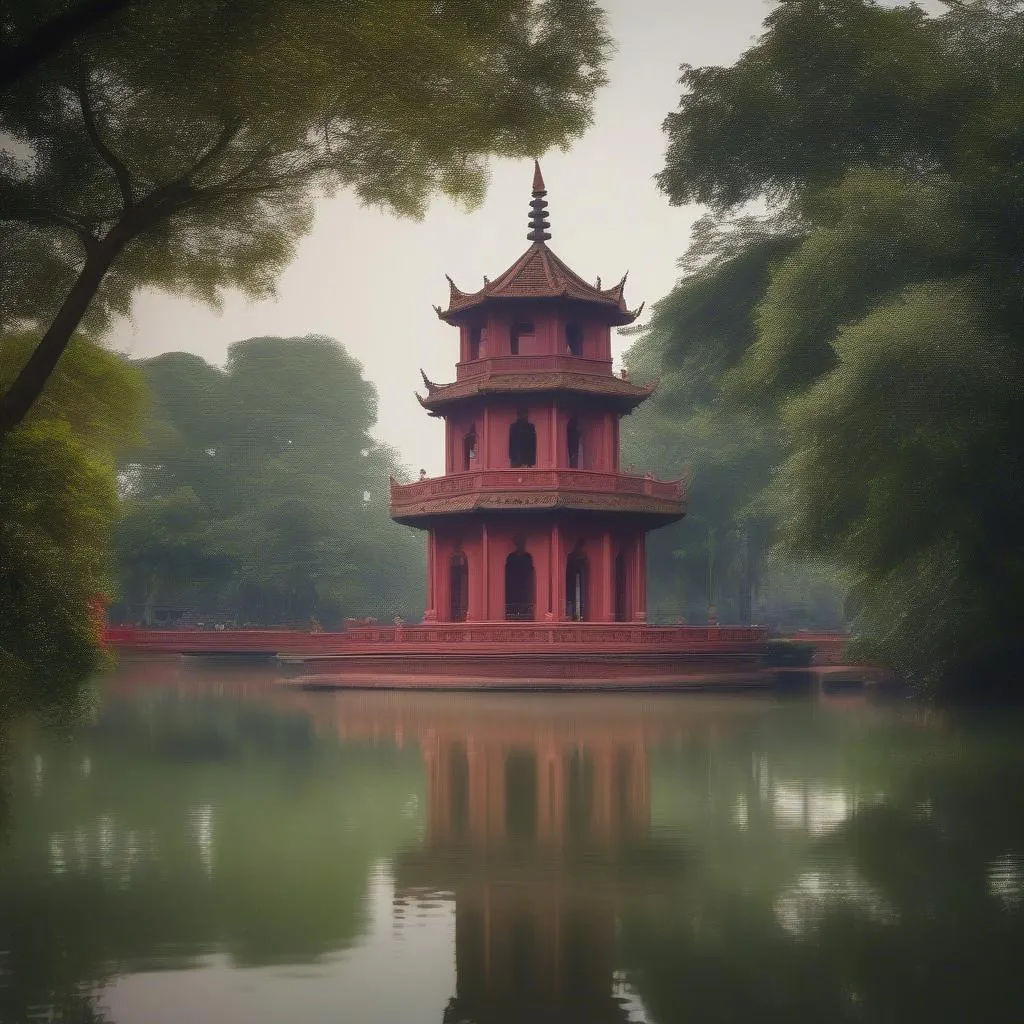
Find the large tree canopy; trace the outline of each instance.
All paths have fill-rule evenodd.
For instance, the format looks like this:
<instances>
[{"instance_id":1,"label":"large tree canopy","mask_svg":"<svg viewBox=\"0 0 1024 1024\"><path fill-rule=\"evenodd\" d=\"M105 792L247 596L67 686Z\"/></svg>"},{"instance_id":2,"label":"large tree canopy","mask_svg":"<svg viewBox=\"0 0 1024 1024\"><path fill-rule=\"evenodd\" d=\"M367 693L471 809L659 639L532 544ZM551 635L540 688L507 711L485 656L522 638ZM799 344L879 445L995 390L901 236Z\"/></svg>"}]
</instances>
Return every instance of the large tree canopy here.
<instances>
[{"instance_id":1,"label":"large tree canopy","mask_svg":"<svg viewBox=\"0 0 1024 1024\"><path fill-rule=\"evenodd\" d=\"M783 246L756 299L744 355L725 373L724 395L779 418L786 455L770 495L788 550L839 563L845 571L867 649L925 683L984 682L1018 662L1024 630L1024 544L1018 527L1024 513L1024 450L1020 429L1024 381L1024 139L1024 6L1017 0L950 3L942 17L928 18L917 8L886 8L861 0L785 0L767 20L765 35L731 68L684 69L685 95L666 123L670 146L660 183L674 202L702 201L723 218L750 200L767 204L778 227L765 226ZM680 334L669 357L678 363L690 342ZM755 258L764 240L754 240L747 251Z\"/></svg>"},{"instance_id":2,"label":"large tree canopy","mask_svg":"<svg viewBox=\"0 0 1024 1024\"><path fill-rule=\"evenodd\" d=\"M417 216L435 191L473 201L482 193L486 155L531 156L580 134L586 126L609 46L602 13L592 0L477 0L454 2L421 0L184 0L175 4L135 2L71 33L63 45L34 45L66 8L61 0L30 0L5 11L0 27L0 48L14 54L35 48L38 57L5 92L0 119L0 244L6 256L0 269L0 316L6 323L26 321L42 328L42 341L0 401L0 437L25 415L80 322L96 331L115 313L128 310L133 292L142 285L173 290L214 304L227 288L265 295L311 223L313 198L338 187L351 187L363 201Z\"/></svg>"},{"instance_id":3,"label":"large tree canopy","mask_svg":"<svg viewBox=\"0 0 1024 1024\"><path fill-rule=\"evenodd\" d=\"M306 623L315 616L332 626L344 615L414 616L422 612L423 551L416 534L390 521L388 477L402 474L395 453L370 436L376 417L376 394L356 361L331 339L312 336L304 338L259 338L233 344L223 371L186 352L161 355L141 364L154 399L144 445L124 458L120 478L128 499L117 534L126 614L150 622L157 611L254 623Z\"/></svg>"}]
</instances>

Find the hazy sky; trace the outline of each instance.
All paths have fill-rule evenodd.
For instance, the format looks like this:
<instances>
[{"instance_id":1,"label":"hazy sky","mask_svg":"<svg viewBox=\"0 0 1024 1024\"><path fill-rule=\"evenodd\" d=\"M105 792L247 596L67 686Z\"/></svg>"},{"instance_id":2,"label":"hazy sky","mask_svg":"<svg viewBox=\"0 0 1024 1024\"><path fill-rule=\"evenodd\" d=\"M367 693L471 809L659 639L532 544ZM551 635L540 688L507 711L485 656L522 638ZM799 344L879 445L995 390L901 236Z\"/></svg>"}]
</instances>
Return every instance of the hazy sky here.
<instances>
[{"instance_id":1,"label":"hazy sky","mask_svg":"<svg viewBox=\"0 0 1024 1024\"><path fill-rule=\"evenodd\" d=\"M438 321L431 304L447 304L446 272L466 291L481 287L483 274L495 278L525 250L532 163L495 161L486 203L471 215L439 199L422 222L402 221L380 211L363 208L348 194L321 202L313 232L302 241L296 259L280 279L277 300L254 303L232 295L219 313L182 299L155 293L139 295L132 320L114 330L112 346L136 358L185 349L220 364L231 342L259 335L301 336L312 332L336 338L359 360L380 394L377 436L398 448L412 470L443 471L441 423L428 417L415 401L421 366L433 381L453 380L458 331ZM586 279L614 283L628 269L627 302L632 307L661 298L677 280L676 261L686 248L691 224L702 213L698 207L672 208L651 180L662 164L665 143L660 124L679 99L678 66L732 63L757 35L771 4L763 0L605 0L617 49L606 88L598 95L593 128L568 153L552 152L542 158L552 226L551 248ZM627 348L627 339L617 339L615 355Z\"/></svg>"}]
</instances>

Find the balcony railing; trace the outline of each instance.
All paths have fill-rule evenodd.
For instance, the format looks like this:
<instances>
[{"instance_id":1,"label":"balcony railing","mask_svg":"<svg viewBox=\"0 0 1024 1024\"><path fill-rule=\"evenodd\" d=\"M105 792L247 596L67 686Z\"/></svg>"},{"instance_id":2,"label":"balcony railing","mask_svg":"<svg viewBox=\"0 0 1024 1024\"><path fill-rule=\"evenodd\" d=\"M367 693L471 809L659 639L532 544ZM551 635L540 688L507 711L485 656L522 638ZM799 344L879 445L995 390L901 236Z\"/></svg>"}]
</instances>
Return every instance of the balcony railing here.
<instances>
[{"instance_id":1,"label":"balcony railing","mask_svg":"<svg viewBox=\"0 0 1024 1024\"><path fill-rule=\"evenodd\" d=\"M535 617L535 606L531 603L507 603L505 606L505 612L504 617L506 621L534 621Z\"/></svg>"},{"instance_id":2,"label":"balcony railing","mask_svg":"<svg viewBox=\"0 0 1024 1024\"><path fill-rule=\"evenodd\" d=\"M661 481L649 476L588 470L523 468L486 470L456 473L403 485L391 481L391 500L394 508L435 498L448 497L490 491L516 491L525 492L553 489L588 493L644 495L667 500L680 501L684 498L685 480Z\"/></svg>"},{"instance_id":3,"label":"balcony railing","mask_svg":"<svg viewBox=\"0 0 1024 1024\"><path fill-rule=\"evenodd\" d=\"M456 363L456 380L464 380L496 374L510 374L536 372L562 372L591 374L609 376L612 372L612 360L602 360L564 355L517 355L485 357L480 359Z\"/></svg>"}]
</instances>

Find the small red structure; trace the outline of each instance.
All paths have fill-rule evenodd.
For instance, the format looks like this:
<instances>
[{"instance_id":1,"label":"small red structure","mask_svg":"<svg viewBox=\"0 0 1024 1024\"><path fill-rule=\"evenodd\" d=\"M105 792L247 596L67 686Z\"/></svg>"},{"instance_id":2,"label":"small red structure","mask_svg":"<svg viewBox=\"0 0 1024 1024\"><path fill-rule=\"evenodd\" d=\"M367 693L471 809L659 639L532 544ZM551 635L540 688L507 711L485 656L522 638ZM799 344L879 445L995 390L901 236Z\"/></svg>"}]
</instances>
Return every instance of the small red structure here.
<instances>
[{"instance_id":1,"label":"small red structure","mask_svg":"<svg viewBox=\"0 0 1024 1024\"><path fill-rule=\"evenodd\" d=\"M437 308L438 317L459 329L460 354L454 383L438 385L423 377L427 394L418 401L431 414L445 420L445 475L404 485L391 482L392 518L428 531L428 594L425 622L642 622L646 619L645 538L647 531L683 517L685 506L682 481L657 481L651 476L622 473L619 463L619 422L653 392L612 372L611 328L633 322L640 313L626 308L623 280L607 290L584 281L549 249L546 192L539 166L535 165L528 248L505 272L475 293L462 292L451 280L448 309Z\"/></svg>"}]
</instances>

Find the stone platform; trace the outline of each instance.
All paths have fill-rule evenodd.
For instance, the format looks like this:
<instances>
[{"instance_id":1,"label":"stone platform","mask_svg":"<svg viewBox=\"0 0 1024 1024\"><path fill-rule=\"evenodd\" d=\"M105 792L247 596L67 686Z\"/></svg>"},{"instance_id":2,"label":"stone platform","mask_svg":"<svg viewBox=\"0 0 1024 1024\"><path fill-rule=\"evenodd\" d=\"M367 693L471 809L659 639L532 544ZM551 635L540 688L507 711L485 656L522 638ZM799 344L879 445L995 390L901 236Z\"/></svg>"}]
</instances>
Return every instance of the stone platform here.
<instances>
[{"instance_id":1,"label":"stone platform","mask_svg":"<svg viewBox=\"0 0 1024 1024\"><path fill-rule=\"evenodd\" d=\"M277 657L288 682L300 686L461 689L653 689L768 685L760 672L768 634L762 627L649 626L641 623L501 622L400 626L362 626L335 633L303 633L284 630L142 630L116 627L107 631L108 644L126 652Z\"/></svg>"}]
</instances>

